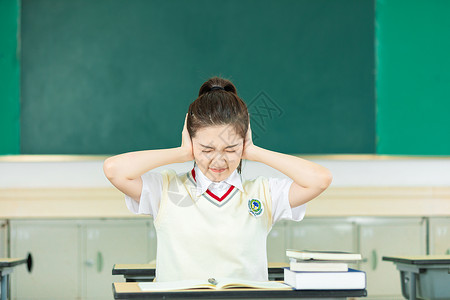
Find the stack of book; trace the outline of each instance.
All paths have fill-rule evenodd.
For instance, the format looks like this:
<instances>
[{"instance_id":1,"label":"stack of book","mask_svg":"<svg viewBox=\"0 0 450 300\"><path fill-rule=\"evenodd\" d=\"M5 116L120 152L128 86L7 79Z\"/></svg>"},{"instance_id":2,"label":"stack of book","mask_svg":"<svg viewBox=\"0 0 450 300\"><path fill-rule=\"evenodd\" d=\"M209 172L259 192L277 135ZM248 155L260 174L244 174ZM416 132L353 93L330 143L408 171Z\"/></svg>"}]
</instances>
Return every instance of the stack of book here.
<instances>
[{"instance_id":1,"label":"stack of book","mask_svg":"<svg viewBox=\"0 0 450 300\"><path fill-rule=\"evenodd\" d=\"M348 264L356 263L362 259L361 255L356 253L295 250L287 249L286 254L290 260L290 267L284 269L284 282L296 289L309 290L319 290L366 289L366 276L365 272L350 268Z\"/></svg>"}]
</instances>

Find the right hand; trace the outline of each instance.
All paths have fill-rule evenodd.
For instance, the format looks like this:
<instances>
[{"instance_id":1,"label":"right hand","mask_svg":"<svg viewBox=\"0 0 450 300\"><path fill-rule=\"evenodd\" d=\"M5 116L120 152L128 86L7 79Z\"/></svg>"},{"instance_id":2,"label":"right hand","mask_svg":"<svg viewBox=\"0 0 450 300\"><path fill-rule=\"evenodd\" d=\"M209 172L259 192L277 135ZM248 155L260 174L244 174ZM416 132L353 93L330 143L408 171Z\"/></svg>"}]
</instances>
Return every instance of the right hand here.
<instances>
[{"instance_id":1,"label":"right hand","mask_svg":"<svg viewBox=\"0 0 450 300\"><path fill-rule=\"evenodd\" d=\"M187 129L187 124L186 126L187 120L187 115L189 114L186 114L185 118L184 127L182 133L182 143L180 148L186 153L186 160L189 161L194 160L193 149L192 142L191 138Z\"/></svg>"}]
</instances>

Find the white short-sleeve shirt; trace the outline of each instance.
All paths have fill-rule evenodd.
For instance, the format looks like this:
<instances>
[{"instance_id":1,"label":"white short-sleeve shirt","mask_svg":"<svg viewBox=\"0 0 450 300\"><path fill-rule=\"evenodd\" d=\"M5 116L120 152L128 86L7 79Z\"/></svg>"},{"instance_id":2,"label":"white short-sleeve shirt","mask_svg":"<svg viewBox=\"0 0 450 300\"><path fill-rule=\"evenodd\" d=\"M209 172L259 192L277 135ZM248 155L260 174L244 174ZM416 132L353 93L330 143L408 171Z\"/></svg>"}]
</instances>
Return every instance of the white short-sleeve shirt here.
<instances>
[{"instance_id":1,"label":"white short-sleeve shirt","mask_svg":"<svg viewBox=\"0 0 450 300\"><path fill-rule=\"evenodd\" d=\"M272 218L274 223L280 220L288 220L299 221L303 219L306 211L306 204L293 208L290 207L289 198L289 190L293 180L289 178L275 178L269 177L269 188L272 198ZM125 199L127 207L133 214L148 214L156 218L158 212L162 189L162 185L163 181L161 173L149 171L141 176L143 182L142 187L141 195L139 203L127 195L125 195ZM232 184L243 192L241 177L236 169L226 180L218 182L213 182L204 175L196 165L195 168L195 174L197 174L197 195L201 195L208 189L219 197L226 193L226 192Z\"/></svg>"}]
</instances>

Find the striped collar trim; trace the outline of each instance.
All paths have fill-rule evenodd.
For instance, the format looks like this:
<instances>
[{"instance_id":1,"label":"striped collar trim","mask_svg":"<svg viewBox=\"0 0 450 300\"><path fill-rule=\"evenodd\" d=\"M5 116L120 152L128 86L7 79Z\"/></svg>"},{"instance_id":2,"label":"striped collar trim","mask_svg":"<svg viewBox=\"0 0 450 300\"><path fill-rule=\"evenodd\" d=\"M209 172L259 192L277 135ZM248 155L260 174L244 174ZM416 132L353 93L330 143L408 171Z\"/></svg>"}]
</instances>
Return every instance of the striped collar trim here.
<instances>
[{"instance_id":1,"label":"striped collar trim","mask_svg":"<svg viewBox=\"0 0 450 300\"><path fill-rule=\"evenodd\" d=\"M218 196L208 189L202 195L203 197L213 204L219 207L222 206L228 202L239 190L238 188L237 188L233 185L232 184L225 194L221 197ZM195 168L192 169L192 170L187 173L187 176L190 181L195 185L193 186L197 186L197 184Z\"/></svg>"}]
</instances>

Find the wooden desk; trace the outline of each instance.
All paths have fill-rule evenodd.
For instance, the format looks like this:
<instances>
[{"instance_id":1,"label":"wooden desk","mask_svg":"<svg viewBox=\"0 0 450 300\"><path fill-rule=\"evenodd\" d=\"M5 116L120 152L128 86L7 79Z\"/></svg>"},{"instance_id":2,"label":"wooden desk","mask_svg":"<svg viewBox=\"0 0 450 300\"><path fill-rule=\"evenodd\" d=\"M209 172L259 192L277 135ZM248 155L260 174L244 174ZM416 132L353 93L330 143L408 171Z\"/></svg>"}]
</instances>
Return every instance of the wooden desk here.
<instances>
[{"instance_id":1,"label":"wooden desk","mask_svg":"<svg viewBox=\"0 0 450 300\"><path fill-rule=\"evenodd\" d=\"M245 299L319 299L345 299L348 297L363 297L367 296L367 290L316 290L312 291L304 290L272 290L250 289L234 289L217 291L213 290L196 290L184 291L162 292L145 292L140 290L137 282L123 282L121 283L113 283L113 291L114 299Z\"/></svg>"},{"instance_id":2,"label":"wooden desk","mask_svg":"<svg viewBox=\"0 0 450 300\"><path fill-rule=\"evenodd\" d=\"M112 271L112 275L123 275L126 281L126 282L149 281L153 281L155 276L155 272L156 264L114 264ZM269 263L268 276L269 274L269 280L281 281L284 280L284 274L283 267L289 267L289 263Z\"/></svg>"},{"instance_id":3,"label":"wooden desk","mask_svg":"<svg viewBox=\"0 0 450 300\"><path fill-rule=\"evenodd\" d=\"M0 258L0 268L1 290L1 300L5 300L7 299L8 291L8 284L9 274L11 274L15 266L26 263L28 259L8 258Z\"/></svg>"}]
</instances>

